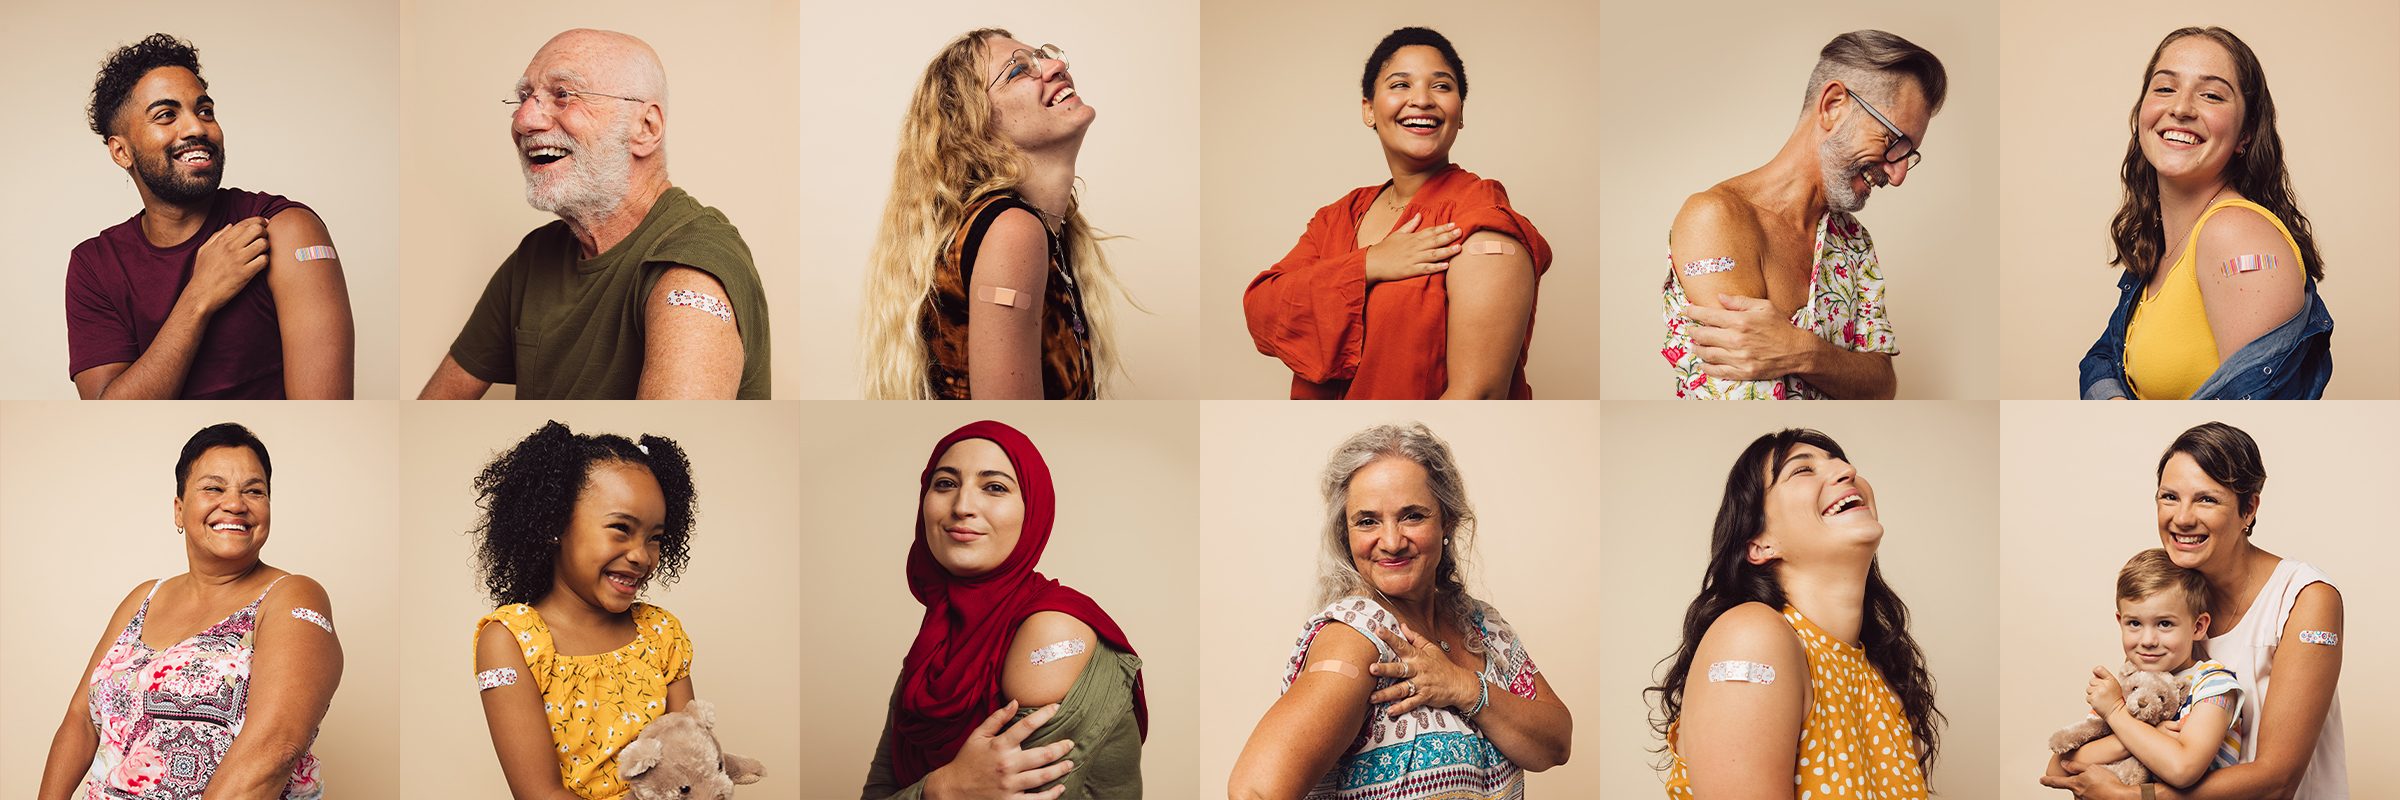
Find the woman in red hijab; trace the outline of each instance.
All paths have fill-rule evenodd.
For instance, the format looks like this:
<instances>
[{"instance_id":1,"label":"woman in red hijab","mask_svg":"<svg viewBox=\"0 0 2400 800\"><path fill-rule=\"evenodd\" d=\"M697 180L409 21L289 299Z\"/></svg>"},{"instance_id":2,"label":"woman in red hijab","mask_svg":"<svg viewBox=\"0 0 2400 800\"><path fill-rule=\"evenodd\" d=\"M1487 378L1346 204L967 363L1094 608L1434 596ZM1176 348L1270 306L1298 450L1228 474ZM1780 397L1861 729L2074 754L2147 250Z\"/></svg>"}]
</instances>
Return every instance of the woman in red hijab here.
<instances>
[{"instance_id":1,"label":"woman in red hijab","mask_svg":"<svg viewBox=\"0 0 2400 800\"><path fill-rule=\"evenodd\" d=\"M1539 277L1552 263L1551 249L1529 220L1512 209L1504 187L1451 164L1449 153L1465 123L1466 69L1449 40L1433 30L1413 27L1392 31L1368 58L1362 77L1362 122L1377 135L1392 180L1355 190L1318 211L1289 255L1253 279L1243 298L1248 325L1258 351L1281 360L1293 371L1292 399L1531 399L1525 375Z\"/></svg>"},{"instance_id":2,"label":"woman in red hijab","mask_svg":"<svg viewBox=\"0 0 2400 800\"><path fill-rule=\"evenodd\" d=\"M1021 432L999 422L979 421L953 431L935 446L920 479L920 508L914 518L906 574L912 593L926 608L919 631L903 663L886 726L861 797L868 798L1069 798L1141 796L1140 750L1147 723L1138 659L1121 628L1088 597L1035 571L1057 515L1051 476L1041 454Z\"/></svg>"}]
</instances>

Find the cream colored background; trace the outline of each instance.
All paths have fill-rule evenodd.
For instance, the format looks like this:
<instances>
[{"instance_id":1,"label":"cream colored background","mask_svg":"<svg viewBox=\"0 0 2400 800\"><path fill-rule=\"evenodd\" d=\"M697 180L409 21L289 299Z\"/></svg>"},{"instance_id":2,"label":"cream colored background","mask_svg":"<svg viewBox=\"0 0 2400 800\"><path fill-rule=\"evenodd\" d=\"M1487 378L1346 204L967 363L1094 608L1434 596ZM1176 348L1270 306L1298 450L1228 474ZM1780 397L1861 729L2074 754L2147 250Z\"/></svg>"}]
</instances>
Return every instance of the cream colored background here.
<instances>
[{"instance_id":1,"label":"cream colored background","mask_svg":"<svg viewBox=\"0 0 2400 800\"><path fill-rule=\"evenodd\" d=\"M1202 394L1203 377L1190 366L1198 352L1195 292L1200 243L1198 138L1200 71L1197 3L1187 0L1159 3L1064 2L1001 4L963 0L891 4L802 0L800 46L813 68L794 87L811 123L797 128L802 193L797 228L810 247L801 280L803 314L795 327L807 341L799 353L805 398L858 399L862 355L858 330L868 260L891 184L901 120L925 64L953 38L977 27L1001 26L1029 44L1055 43L1066 51L1080 95L1098 112L1078 158L1083 213L1100 231L1124 237L1103 244L1111 266L1144 313L1115 298L1116 338L1125 371L1105 387L1109 396L1132 399L1193 398Z\"/></svg>"},{"instance_id":2,"label":"cream colored background","mask_svg":"<svg viewBox=\"0 0 2400 800\"><path fill-rule=\"evenodd\" d=\"M1238 0L1208 3L1202 22L1207 41L1202 92L1205 177L1201 218L1210 233L1201 285L1209 398L1285 398L1292 373L1273 357L1258 354L1247 330L1240 299L1250 280L1289 252L1316 211L1356 188L1389 181L1390 173L1372 132L1358 122L1358 81L1365 60L1389 31L1411 25L1430 26L1450 39L1468 68L1470 88L1463 127L1452 154L1455 164L1506 185L1513 207L1533 221L1554 250L1554 262L1541 281L1527 379L1538 399L1596 398L1598 214L1593 188L1601 173L1593 134L1622 121L1603 118L1605 77L1592 74L1582 54L1596 49L1602 31L1599 7L1589 2L1482 4L1469 14L1439 1L1312 3Z\"/></svg>"},{"instance_id":3,"label":"cream colored background","mask_svg":"<svg viewBox=\"0 0 2400 800\"><path fill-rule=\"evenodd\" d=\"M398 309L393 302L399 251L397 128L402 106L393 95L398 67L398 7L388 3L229 2L195 15L188 3L139 1L110 7L104 12L72 0L25 0L9 3L7 24L0 24L0 87L20 115L8 136L13 191L0 195L0 217L14 221L13 253L0 272L18 291L0 334L8 339L0 367L18 378L2 393L15 398L71 399L77 396L69 378L63 288L69 254L76 245L142 210L132 178L111 161L100 138L89 131L85 111L100 64L116 48L162 30L194 44L219 112L228 164L221 186L279 194L307 205L323 219L342 258L356 332L356 397L383 400L400 395L392 372L397 351Z\"/></svg>"},{"instance_id":4,"label":"cream colored background","mask_svg":"<svg viewBox=\"0 0 2400 800\"><path fill-rule=\"evenodd\" d=\"M807 757L800 797L857 797L884 724L894 682L924 613L907 589L904 567L918 505L916 480L933 445L958 426L981 419L1000 420L1024 432L1041 451L1057 486L1058 516L1038 571L1088 595L1119 624L1142 659L1149 723L1143 754L1144 793L1161 797L1192 796L1197 703L1194 675L1202 638L1193 634L1200 594L1195 566L1195 405L1188 402L1138 402L1069 407L1019 401L960 406L925 403L811 403L802 430L801 502L809 509L809 580L803 586L802 638L813 643L801 662L801 737Z\"/></svg>"},{"instance_id":5,"label":"cream colored background","mask_svg":"<svg viewBox=\"0 0 2400 800\"><path fill-rule=\"evenodd\" d=\"M643 599L675 613L695 645L695 695L718 705L717 737L724 749L763 761L768 777L746 791L762 796L790 796L799 779L798 702L793 688L799 655L797 570L802 562L796 526L799 508L790 493L797 480L795 403L664 404L543 403L536 406L406 403L400 413L400 483L409 508L397 570L409 577L411 607L399 636L401 678L395 705L406 710L400 729L407 747L410 797L490 797L506 791L471 675L474 622L493 607L475 574L471 529L478 515L471 481L491 458L554 418L582 433L659 434L678 441L691 463L699 503L690 560L679 583L645 590Z\"/></svg>"},{"instance_id":6,"label":"cream colored background","mask_svg":"<svg viewBox=\"0 0 2400 800\"><path fill-rule=\"evenodd\" d=\"M1651 768L1663 758L1651 750L1661 743L1648 726L1650 700L1644 693L1680 641L1682 614L1697 592L1726 472L1751 439L1784 427L1815 427L1840 442L1862 476L1874 486L1887 532L1878 552L1882 573L1910 611L1911 627L1937 685L1936 707L1948 717L1930 784L1942 797L1989 798L1998 779L1993 760L1999 701L1990 688L1999 677L1997 567L2000 504L1996 491L1998 412L1993 402L1846 404L1795 409L1758 405L1703 409L1658 401L1609 404L1602 428L1608 451L1598 507L1612 510L1606 523L1622 543L1603 569L1603 606L1631 617L1608 635L1616 650L1603 667L1605 729L1601 736L1607 797L1658 797L1663 776Z\"/></svg>"},{"instance_id":7,"label":"cream colored background","mask_svg":"<svg viewBox=\"0 0 2400 800\"><path fill-rule=\"evenodd\" d=\"M511 144L509 108L501 104L536 51L555 34L577 26L610 29L640 37L657 51L668 77L667 153L671 181L732 220L750 249L771 310L776 396L796 399L813 379L798 359L806 311L801 305L801 243L791 223L800 210L791 134L802 126L801 104L790 102L791 83L828 79L826 70L803 74L796 48L796 8L790 3L750 0L676 5L606 0L556 7L564 13L533 13L533 6L497 14L489 4L454 0L403 0L399 85L379 98L410 110L399 124L399 158L410 166L400 182L401 222L414 234L401 255L410 274L399 295L407 314L402 329L397 381L412 398L447 351L494 271L527 232L557 218L526 205L521 170ZM490 398L512 397L514 386L495 386Z\"/></svg>"},{"instance_id":8,"label":"cream colored background","mask_svg":"<svg viewBox=\"0 0 2400 800\"><path fill-rule=\"evenodd\" d=\"M241 421L266 444L275 468L272 532L261 556L266 562L321 582L333 603L329 613L342 637L343 677L313 747L334 794L397 799L402 737L392 722L400 670L396 631L403 622L398 576L391 566L399 551L394 461L395 409L387 402L277 404L269 415L256 403L82 405L75 401L6 403L0 412L0 503L17 510L0 521L0 641L9 642L0 661L0 751L0 794L32 796L59 722L87 660L116 606L139 583L189 571L181 541L173 534L173 465L191 434L215 422Z\"/></svg>"},{"instance_id":9,"label":"cream colored background","mask_svg":"<svg viewBox=\"0 0 2400 800\"><path fill-rule=\"evenodd\" d=\"M2388 548L2382 507L2399 472L2388 456L2400 441L2389 403L2348 402L2298 406L2268 403L2209 406L2138 404L2071 405L2063 402L2008 402L2001 416L2008 435L2002 450L2001 498L2008 512L2002 541L1999 645L2011 664L1998 678L2001 797L2029 800L2067 800L2067 794L2038 786L2048 734L2087 713L2080 694L2091 668L2124 661L2113 626L2115 574L2128 557L2159 544L2153 500L2158 456L2185 428L2216 419L2242 428L2256 439L2270 477L2263 494L2254 542L2266 550L2326 569L2344 596L2344 678L2336 688L2345 710L2351 797L2389 797L2400 791L2400 767L2384 752L2400 733L2390 709L2400 706L2400 693L2380 673L2400 655L2382 611L2400 600L2378 566Z\"/></svg>"},{"instance_id":10,"label":"cream colored background","mask_svg":"<svg viewBox=\"0 0 2400 800\"><path fill-rule=\"evenodd\" d=\"M2358 99L2400 95L2400 53L2389 45L2400 29L2400 5L2364 0L2312 4L2302 12L2270 4L2213 1L2169 6L2038 0L2004 5L2001 102L2010 111L2002 121L2002 223L2011 234L1997 244L2009 271L1997 289L2007 344L2000 349L2001 397L2070 399L2078 395L2076 364L2104 327L2117 299L2118 269L2109 266L2109 223L2122 200L2121 164L2128 136L2125 117L2140 92L2139 72L2162 36L2180 26L2218 24L2243 37L2266 68L2292 183L2328 267L2319 291L2336 319L2334 379L2327 388L2328 399L2400 397L2400 320L2390 305L2400 294L2400 274L2389 257L2400 242L2400 199L2392 191L2400 160L2383 133L2400 126L2400 107Z\"/></svg>"},{"instance_id":11,"label":"cream colored background","mask_svg":"<svg viewBox=\"0 0 2400 800\"><path fill-rule=\"evenodd\" d=\"M1870 27L1896 33L1937 54L1950 80L1946 104L1927 129L1922 166L1912 170L1905 185L1877 190L1858 216L1872 234L1888 289L1887 302L1902 354L1894 361L1902 399L1989 399L2002 393L1990 364L2001 350L1994 293L2003 262L1996 254L1998 226L1997 38L1993 5L1895 2L1745 4L1737 13L1712 4L1607 2L1602 15L1611 29L1628 32L1598 51L1602 74L1629 78L1609 85L1610 106L1622 122L1602 128L1601 208L1604 269L1602 396L1613 399L1671 399L1672 372L1658 353L1664 337L1660 288L1667 271L1667 231L1686 197L1767 162L1790 135L1818 49L1839 33Z\"/></svg>"},{"instance_id":12,"label":"cream colored background","mask_svg":"<svg viewBox=\"0 0 2400 800\"><path fill-rule=\"evenodd\" d=\"M1223 795L1234 762L1262 716L1280 695L1282 672L1304 621L1317 610L1315 576L1324 509L1318 487L1326 457L1349 435L1374 424L1419 420L1450 443L1478 516L1477 546L1466 558L1469 591L1498 608L1519 634L1553 689L1568 705L1576 722L1570 762L1528 777L1529 795L1594 797L1607 756L1600 733L1609 725L1603 663L1620 657L1591 623L1601 603L1600 566L1615 557L1601 537L1589 491L1599 479L1600 413L1598 403L1558 401L1500 407L1489 404L1452 405L1428 401L1333 405L1290 405L1270 401L1210 402L1201 411L1203 439L1201 568L1204 584L1215 588L1199 633L1209 646L1202 655L1201 782L1188 797Z\"/></svg>"}]
</instances>

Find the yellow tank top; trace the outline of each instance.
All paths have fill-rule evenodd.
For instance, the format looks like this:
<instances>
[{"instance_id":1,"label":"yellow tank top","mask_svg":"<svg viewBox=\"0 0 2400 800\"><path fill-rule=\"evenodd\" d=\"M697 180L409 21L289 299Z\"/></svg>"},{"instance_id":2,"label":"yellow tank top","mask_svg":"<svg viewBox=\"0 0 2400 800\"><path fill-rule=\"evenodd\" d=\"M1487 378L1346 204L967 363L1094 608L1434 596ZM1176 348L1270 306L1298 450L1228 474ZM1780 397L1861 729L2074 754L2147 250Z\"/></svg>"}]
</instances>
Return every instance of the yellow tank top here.
<instances>
[{"instance_id":1,"label":"yellow tank top","mask_svg":"<svg viewBox=\"0 0 2400 800\"><path fill-rule=\"evenodd\" d=\"M2267 209L2244 199L2230 199L2211 204L2182 243L2181 255L2170 265L2155 296L2140 296L2127 325L2123 365L2136 399L2188 399L2220 365L2217 347L2200 292L2195 262L2199 232L2214 215L2226 208L2246 208L2268 218L2282 234L2292 253L2299 249L2283 222ZM2294 263L2293 268L2306 269L2306 264Z\"/></svg>"},{"instance_id":2,"label":"yellow tank top","mask_svg":"<svg viewBox=\"0 0 2400 800\"><path fill-rule=\"evenodd\" d=\"M1866 800L1923 800L1929 796L1923 772L1915 757L1913 733L1899 699L1858 646L1842 642L1807 620L1796 608L1786 607L1782 612L1803 645L1811 684L1808 709L1804 719L1795 777L1796 796ZM1686 765L1676 747L1676 732L1671 729L1667 738L1671 761L1665 789L1672 800L1693 800Z\"/></svg>"}]
</instances>

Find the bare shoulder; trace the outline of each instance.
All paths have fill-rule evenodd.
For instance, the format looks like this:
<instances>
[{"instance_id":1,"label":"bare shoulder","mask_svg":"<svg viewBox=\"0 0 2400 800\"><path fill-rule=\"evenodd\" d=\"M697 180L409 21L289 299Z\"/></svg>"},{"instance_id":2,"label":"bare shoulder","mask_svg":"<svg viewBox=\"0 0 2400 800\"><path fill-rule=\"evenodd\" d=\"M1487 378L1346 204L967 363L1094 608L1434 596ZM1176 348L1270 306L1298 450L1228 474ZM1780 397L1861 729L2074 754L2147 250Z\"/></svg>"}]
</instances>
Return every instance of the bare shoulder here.
<instances>
[{"instance_id":1,"label":"bare shoulder","mask_svg":"<svg viewBox=\"0 0 2400 800\"><path fill-rule=\"evenodd\" d=\"M1725 185L1719 185L1688 197L1678 212L1673 226L1672 241L1678 245L1689 239L1755 246L1764 238L1755 208Z\"/></svg>"},{"instance_id":2,"label":"bare shoulder","mask_svg":"<svg viewBox=\"0 0 2400 800\"><path fill-rule=\"evenodd\" d=\"M261 606L263 612L276 615L287 614L292 607L305 608L324 613L331 613L330 596L321 583L309 576L293 573L280 578L266 594Z\"/></svg>"},{"instance_id":3,"label":"bare shoulder","mask_svg":"<svg viewBox=\"0 0 2400 800\"><path fill-rule=\"evenodd\" d=\"M2299 286L2307 271L2301 256L2287 240L2277 222L2256 210L2235 205L2216 212L2200 230L2197 241L2196 266L2204 286L2215 280L2264 278L2267 283ZM2277 260L2271 267L2260 261L2235 262L2238 257L2251 255L2270 256Z\"/></svg>"},{"instance_id":4,"label":"bare shoulder","mask_svg":"<svg viewBox=\"0 0 2400 800\"><path fill-rule=\"evenodd\" d=\"M1036 215L1021 208L1009 208L1000 212L986 228L977 250L975 274L979 284L985 276L1010 280L1041 279L1047 268L1048 232Z\"/></svg>"},{"instance_id":5,"label":"bare shoulder","mask_svg":"<svg viewBox=\"0 0 2400 800\"><path fill-rule=\"evenodd\" d=\"M320 217L307 208L289 208L269 218L266 226L270 243L280 249L330 243L329 231Z\"/></svg>"},{"instance_id":6,"label":"bare shoulder","mask_svg":"<svg viewBox=\"0 0 2400 800\"><path fill-rule=\"evenodd\" d=\"M1795 631L1781 613L1763 603L1753 602L1740 605L1719 616L1708 628L1695 652L1694 669L1705 669L1705 665L1717 660L1742 660L1773 664L1778 666L1805 663L1805 653Z\"/></svg>"},{"instance_id":7,"label":"bare shoulder","mask_svg":"<svg viewBox=\"0 0 2400 800\"><path fill-rule=\"evenodd\" d=\"M475 663L478 670L506 667L524 667L527 662L516 636L506 625L496 620L487 620L481 624L476 637L476 652Z\"/></svg>"},{"instance_id":8,"label":"bare shoulder","mask_svg":"<svg viewBox=\"0 0 2400 800\"><path fill-rule=\"evenodd\" d=\"M1008 652L1002 671L1002 693L1026 707L1036 707L1062 701L1070 691L1100 644L1092 627L1071 615L1053 611L1036 612L1019 625Z\"/></svg>"},{"instance_id":9,"label":"bare shoulder","mask_svg":"<svg viewBox=\"0 0 2400 800\"><path fill-rule=\"evenodd\" d=\"M1329 660L1340 661L1357 667L1363 675L1365 665L1375 663L1381 659L1379 648L1364 634L1349 625L1330 621L1320 629L1307 650L1304 661L1310 665Z\"/></svg>"}]
</instances>

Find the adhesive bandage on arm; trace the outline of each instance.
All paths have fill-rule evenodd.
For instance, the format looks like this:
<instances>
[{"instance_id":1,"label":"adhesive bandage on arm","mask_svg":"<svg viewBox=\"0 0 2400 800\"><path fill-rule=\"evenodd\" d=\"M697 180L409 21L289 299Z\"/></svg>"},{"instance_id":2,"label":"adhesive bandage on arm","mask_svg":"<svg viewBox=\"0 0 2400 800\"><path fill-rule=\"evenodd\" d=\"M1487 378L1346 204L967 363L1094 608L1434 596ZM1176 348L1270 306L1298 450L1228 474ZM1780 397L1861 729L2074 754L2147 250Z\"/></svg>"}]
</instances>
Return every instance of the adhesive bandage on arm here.
<instances>
[{"instance_id":1,"label":"adhesive bandage on arm","mask_svg":"<svg viewBox=\"0 0 2400 800\"><path fill-rule=\"evenodd\" d=\"M1363 673L1358 666L1341 660L1325 659L1310 665L1302 674L1318 672L1329 672L1353 679L1360 677Z\"/></svg>"},{"instance_id":2,"label":"adhesive bandage on arm","mask_svg":"<svg viewBox=\"0 0 2400 800\"><path fill-rule=\"evenodd\" d=\"M1731 681L1746 682L1769 685L1774 682L1776 675L1774 668L1768 664L1746 661L1732 660L1715 662L1709 665L1707 676L1709 682L1714 683Z\"/></svg>"},{"instance_id":3,"label":"adhesive bandage on arm","mask_svg":"<svg viewBox=\"0 0 2400 800\"><path fill-rule=\"evenodd\" d=\"M1029 656L1030 664L1041 665L1083 653L1089 649L1086 641L1079 639L1069 639L1045 646L1035 650Z\"/></svg>"},{"instance_id":4,"label":"adhesive bandage on arm","mask_svg":"<svg viewBox=\"0 0 2400 800\"><path fill-rule=\"evenodd\" d=\"M2227 276L2272 270L2278 266L2278 258L2273 254L2246 254L2234 256L2223 264L2223 274Z\"/></svg>"},{"instance_id":5,"label":"adhesive bandage on arm","mask_svg":"<svg viewBox=\"0 0 2400 800\"><path fill-rule=\"evenodd\" d=\"M1004 307L1017 307L1020 293L1013 289L1001 287L981 286L976 289L976 299Z\"/></svg>"},{"instance_id":6,"label":"adhesive bandage on arm","mask_svg":"<svg viewBox=\"0 0 2400 800\"><path fill-rule=\"evenodd\" d=\"M291 616L314 624L329 633L333 633L333 627L330 621L321 613L312 609L296 607L291 610Z\"/></svg>"},{"instance_id":7,"label":"adhesive bandage on arm","mask_svg":"<svg viewBox=\"0 0 2400 800\"><path fill-rule=\"evenodd\" d=\"M488 690L517 683L520 675L515 668L503 667L483 671L476 674L479 690Z\"/></svg>"},{"instance_id":8,"label":"adhesive bandage on arm","mask_svg":"<svg viewBox=\"0 0 2400 800\"><path fill-rule=\"evenodd\" d=\"M1508 242L1496 241L1483 241L1479 242L1472 242L1467 245L1465 252L1472 255L1511 255L1518 252L1516 247Z\"/></svg>"},{"instance_id":9,"label":"adhesive bandage on arm","mask_svg":"<svg viewBox=\"0 0 2400 800\"><path fill-rule=\"evenodd\" d=\"M334 260L338 258L334 249L329 245L318 245L295 249L295 260L302 262L317 260Z\"/></svg>"},{"instance_id":10,"label":"adhesive bandage on arm","mask_svg":"<svg viewBox=\"0 0 2400 800\"><path fill-rule=\"evenodd\" d=\"M708 294L684 289L674 289L669 292L665 301L668 305L688 307L708 314L726 322L734 322L734 317L731 306L724 300Z\"/></svg>"},{"instance_id":11,"label":"adhesive bandage on arm","mask_svg":"<svg viewBox=\"0 0 2400 800\"><path fill-rule=\"evenodd\" d=\"M2299 639L2304 643L2326 646L2335 646L2338 642L2338 636L2335 632L2314 630L2302 630L2299 635Z\"/></svg>"},{"instance_id":12,"label":"adhesive bandage on arm","mask_svg":"<svg viewBox=\"0 0 2400 800\"><path fill-rule=\"evenodd\" d=\"M1728 257L1714 257L1695 260L1682 265L1681 271L1684 276L1691 277L1724 272L1732 270L1735 265L1734 260Z\"/></svg>"}]
</instances>

